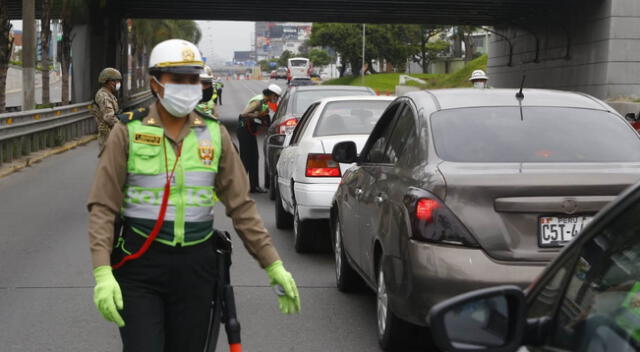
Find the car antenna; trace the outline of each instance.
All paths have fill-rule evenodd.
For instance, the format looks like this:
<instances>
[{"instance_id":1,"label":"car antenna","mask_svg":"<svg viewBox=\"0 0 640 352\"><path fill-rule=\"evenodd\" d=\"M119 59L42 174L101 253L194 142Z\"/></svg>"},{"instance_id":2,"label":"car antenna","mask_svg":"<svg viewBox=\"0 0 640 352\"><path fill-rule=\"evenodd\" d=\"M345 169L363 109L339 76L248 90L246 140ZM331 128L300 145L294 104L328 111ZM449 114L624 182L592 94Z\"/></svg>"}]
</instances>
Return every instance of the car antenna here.
<instances>
[{"instance_id":1,"label":"car antenna","mask_svg":"<svg viewBox=\"0 0 640 352\"><path fill-rule=\"evenodd\" d=\"M521 83L519 92L516 93L516 98L518 99L520 111L521 121L524 121L522 106L522 102L524 98L523 89L526 77L526 75L523 75Z\"/></svg>"},{"instance_id":2,"label":"car antenna","mask_svg":"<svg viewBox=\"0 0 640 352\"><path fill-rule=\"evenodd\" d=\"M516 93L516 98L520 100L524 99L523 89L526 77L526 75L523 75L521 83L519 92Z\"/></svg>"}]
</instances>

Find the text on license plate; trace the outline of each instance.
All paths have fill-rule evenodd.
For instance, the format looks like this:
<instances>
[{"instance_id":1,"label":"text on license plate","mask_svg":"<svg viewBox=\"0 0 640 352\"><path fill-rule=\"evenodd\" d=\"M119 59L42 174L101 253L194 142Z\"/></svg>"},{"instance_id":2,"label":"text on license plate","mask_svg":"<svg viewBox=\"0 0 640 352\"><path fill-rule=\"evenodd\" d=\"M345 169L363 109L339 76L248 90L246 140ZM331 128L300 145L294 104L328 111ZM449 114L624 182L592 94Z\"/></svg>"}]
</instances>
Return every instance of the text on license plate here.
<instances>
[{"instance_id":1,"label":"text on license plate","mask_svg":"<svg viewBox=\"0 0 640 352\"><path fill-rule=\"evenodd\" d=\"M591 221L592 217L588 216L574 216L570 217L539 217L539 244L543 247L555 247L564 245L570 241L581 232L584 227Z\"/></svg>"}]
</instances>

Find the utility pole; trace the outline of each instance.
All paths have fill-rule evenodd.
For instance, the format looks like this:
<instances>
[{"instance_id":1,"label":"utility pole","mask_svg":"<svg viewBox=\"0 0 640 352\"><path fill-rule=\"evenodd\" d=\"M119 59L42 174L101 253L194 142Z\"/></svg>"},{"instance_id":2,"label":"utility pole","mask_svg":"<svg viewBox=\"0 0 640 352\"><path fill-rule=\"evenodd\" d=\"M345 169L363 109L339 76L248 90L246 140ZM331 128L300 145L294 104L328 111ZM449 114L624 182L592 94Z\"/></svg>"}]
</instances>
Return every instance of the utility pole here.
<instances>
[{"instance_id":1,"label":"utility pole","mask_svg":"<svg viewBox=\"0 0 640 352\"><path fill-rule=\"evenodd\" d=\"M365 53L366 33L366 24L363 23L362 28L362 64L361 66L362 74L361 81L362 79L362 84L364 87L365 79Z\"/></svg>"},{"instance_id":2,"label":"utility pole","mask_svg":"<svg viewBox=\"0 0 640 352\"><path fill-rule=\"evenodd\" d=\"M32 110L35 108L35 91L34 87L35 83L35 0L22 0L22 7L23 33L22 64L22 78L23 100L22 109L23 111Z\"/></svg>"}]
</instances>

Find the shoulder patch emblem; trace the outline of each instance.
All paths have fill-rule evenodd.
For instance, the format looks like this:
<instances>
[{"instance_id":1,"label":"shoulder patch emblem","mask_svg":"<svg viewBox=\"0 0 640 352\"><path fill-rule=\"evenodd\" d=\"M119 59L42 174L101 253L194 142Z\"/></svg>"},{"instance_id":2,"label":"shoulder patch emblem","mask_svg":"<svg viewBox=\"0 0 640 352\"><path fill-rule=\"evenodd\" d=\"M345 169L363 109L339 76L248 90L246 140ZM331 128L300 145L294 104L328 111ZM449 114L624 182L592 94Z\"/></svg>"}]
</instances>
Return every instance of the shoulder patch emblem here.
<instances>
[{"instance_id":1,"label":"shoulder patch emblem","mask_svg":"<svg viewBox=\"0 0 640 352\"><path fill-rule=\"evenodd\" d=\"M134 141L135 143L139 143L151 145L160 145L162 141L162 137L160 136L149 134L140 133L136 133L134 137Z\"/></svg>"}]
</instances>

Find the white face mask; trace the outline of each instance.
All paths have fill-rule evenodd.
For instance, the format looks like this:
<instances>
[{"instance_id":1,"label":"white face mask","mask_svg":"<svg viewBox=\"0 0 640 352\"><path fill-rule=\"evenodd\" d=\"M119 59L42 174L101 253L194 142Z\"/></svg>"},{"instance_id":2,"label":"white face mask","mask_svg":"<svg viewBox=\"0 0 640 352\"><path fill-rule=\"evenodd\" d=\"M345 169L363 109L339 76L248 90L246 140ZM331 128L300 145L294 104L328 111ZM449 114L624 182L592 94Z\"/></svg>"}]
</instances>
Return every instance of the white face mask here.
<instances>
[{"instance_id":1,"label":"white face mask","mask_svg":"<svg viewBox=\"0 0 640 352\"><path fill-rule=\"evenodd\" d=\"M474 88L486 88L486 82L482 81L475 81L473 84Z\"/></svg>"},{"instance_id":2,"label":"white face mask","mask_svg":"<svg viewBox=\"0 0 640 352\"><path fill-rule=\"evenodd\" d=\"M177 118L185 117L186 116L193 111L202 98L202 91L201 84L174 84L170 83L164 84L160 83L154 76L153 78L156 82L164 88L164 98L158 95L158 98L163 107L173 116Z\"/></svg>"},{"instance_id":3,"label":"white face mask","mask_svg":"<svg viewBox=\"0 0 640 352\"><path fill-rule=\"evenodd\" d=\"M116 83L115 88L116 91L119 91L121 87L121 83L117 82L119 83Z\"/></svg>"}]
</instances>

